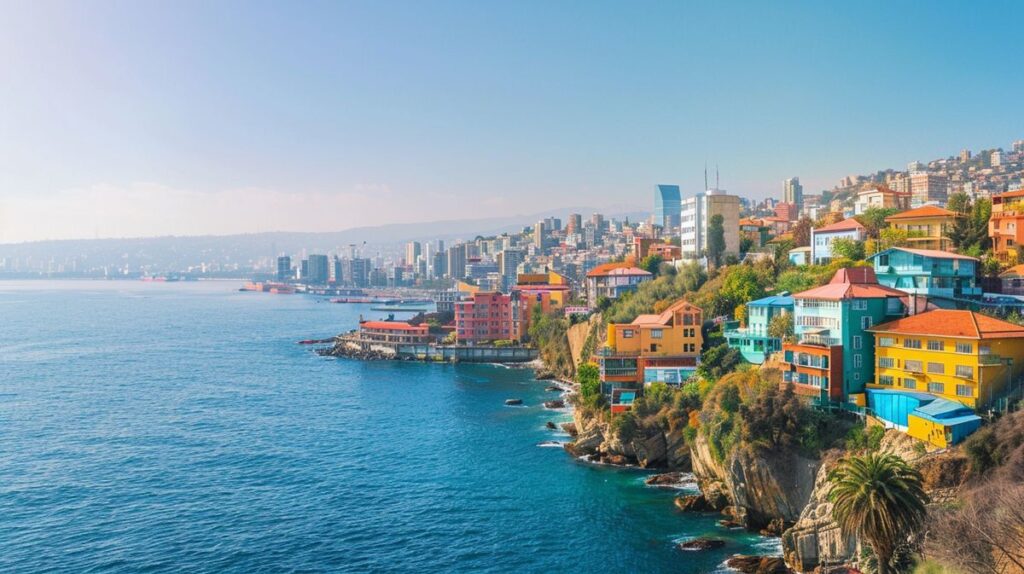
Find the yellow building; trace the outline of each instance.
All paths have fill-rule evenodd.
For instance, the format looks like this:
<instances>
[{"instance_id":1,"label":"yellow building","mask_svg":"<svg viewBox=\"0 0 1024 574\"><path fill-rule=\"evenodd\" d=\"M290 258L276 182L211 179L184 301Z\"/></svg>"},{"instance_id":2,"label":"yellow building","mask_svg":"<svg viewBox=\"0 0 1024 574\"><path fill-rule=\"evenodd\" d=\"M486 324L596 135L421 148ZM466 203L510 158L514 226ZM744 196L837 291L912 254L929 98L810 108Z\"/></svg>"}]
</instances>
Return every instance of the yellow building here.
<instances>
[{"instance_id":1,"label":"yellow building","mask_svg":"<svg viewBox=\"0 0 1024 574\"><path fill-rule=\"evenodd\" d=\"M887 389L929 394L977 409L989 406L1015 388L1024 367L1024 327L970 311L954 310L935 310L882 324L869 329L875 336L876 369L873 384L867 384L868 389Z\"/></svg>"},{"instance_id":2,"label":"yellow building","mask_svg":"<svg viewBox=\"0 0 1024 574\"><path fill-rule=\"evenodd\" d=\"M909 236L907 247L930 250L951 251L953 242L947 237L949 231L953 226L957 218L962 216L952 211L932 205L927 205L890 216L884 220L894 228L907 231Z\"/></svg>"}]
</instances>

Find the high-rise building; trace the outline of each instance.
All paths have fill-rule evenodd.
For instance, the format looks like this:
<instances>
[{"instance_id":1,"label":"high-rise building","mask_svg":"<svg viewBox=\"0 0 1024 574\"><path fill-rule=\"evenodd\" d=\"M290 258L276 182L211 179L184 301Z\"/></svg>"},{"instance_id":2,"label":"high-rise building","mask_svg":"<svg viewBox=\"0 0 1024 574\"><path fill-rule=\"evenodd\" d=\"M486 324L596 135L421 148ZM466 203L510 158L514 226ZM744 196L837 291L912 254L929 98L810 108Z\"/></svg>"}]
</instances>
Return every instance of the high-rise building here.
<instances>
[{"instance_id":1,"label":"high-rise building","mask_svg":"<svg viewBox=\"0 0 1024 574\"><path fill-rule=\"evenodd\" d=\"M684 199L682 203L680 230L682 257L694 259L706 255L708 240L708 229L712 217L719 214L723 217L724 238L726 244L724 254L739 255L740 245L739 227L740 197L727 194L724 190L710 189L703 193Z\"/></svg>"},{"instance_id":2,"label":"high-rise building","mask_svg":"<svg viewBox=\"0 0 1024 574\"><path fill-rule=\"evenodd\" d=\"M679 185L660 184L655 186L655 194L654 223L663 227L666 231L675 229L679 227L681 210L681 197Z\"/></svg>"},{"instance_id":3,"label":"high-rise building","mask_svg":"<svg viewBox=\"0 0 1024 574\"><path fill-rule=\"evenodd\" d=\"M573 213L568 216L568 220L567 224L566 229L567 234L579 234L582 229L582 219L581 215L577 213Z\"/></svg>"},{"instance_id":4,"label":"high-rise building","mask_svg":"<svg viewBox=\"0 0 1024 574\"><path fill-rule=\"evenodd\" d=\"M970 150L968 149L962 149L959 155L959 158L961 162L966 162L970 160L972 155Z\"/></svg>"},{"instance_id":5,"label":"high-rise building","mask_svg":"<svg viewBox=\"0 0 1024 574\"><path fill-rule=\"evenodd\" d=\"M405 259L405 264L411 266L415 266L421 254L421 244L417 241L411 241L406 244Z\"/></svg>"},{"instance_id":6,"label":"high-rise building","mask_svg":"<svg viewBox=\"0 0 1024 574\"><path fill-rule=\"evenodd\" d=\"M545 240L546 226L544 221L538 221L533 229L533 242L539 249L543 249L545 244Z\"/></svg>"},{"instance_id":7,"label":"high-rise building","mask_svg":"<svg viewBox=\"0 0 1024 574\"><path fill-rule=\"evenodd\" d=\"M1001 149L995 149L990 154L990 167L1000 167L1002 164L1003 154Z\"/></svg>"},{"instance_id":8,"label":"high-rise building","mask_svg":"<svg viewBox=\"0 0 1024 574\"><path fill-rule=\"evenodd\" d=\"M508 291L512 286L516 285L517 280L518 268L524 257L523 251L517 249L507 249L498 254L499 270L503 280L503 290Z\"/></svg>"},{"instance_id":9,"label":"high-rise building","mask_svg":"<svg viewBox=\"0 0 1024 574\"><path fill-rule=\"evenodd\" d=\"M934 202L944 205L947 202L949 181L946 177L922 172L923 173L915 173L910 176L910 186L912 207L916 207L927 203Z\"/></svg>"},{"instance_id":10,"label":"high-rise building","mask_svg":"<svg viewBox=\"0 0 1024 574\"><path fill-rule=\"evenodd\" d=\"M556 232L561 231L562 227L562 223L560 218L553 217L549 217L544 219L545 227L548 233Z\"/></svg>"},{"instance_id":11,"label":"high-rise building","mask_svg":"<svg viewBox=\"0 0 1024 574\"><path fill-rule=\"evenodd\" d=\"M925 166L919 161L915 161L908 164L908 173L912 175L925 172Z\"/></svg>"},{"instance_id":12,"label":"high-rise building","mask_svg":"<svg viewBox=\"0 0 1024 574\"><path fill-rule=\"evenodd\" d=\"M593 242L595 245L603 243L603 235L605 228L605 221L603 215L599 213L594 213L591 218L591 222L594 228L593 235Z\"/></svg>"},{"instance_id":13,"label":"high-rise building","mask_svg":"<svg viewBox=\"0 0 1024 574\"><path fill-rule=\"evenodd\" d=\"M1012 144L1012 150L1015 152L1024 152L1024 140L1015 140Z\"/></svg>"},{"instance_id":14,"label":"high-rise building","mask_svg":"<svg viewBox=\"0 0 1024 574\"><path fill-rule=\"evenodd\" d=\"M326 284L328 279L328 259L327 255L323 255L313 254L308 257L308 262L306 272L304 279L307 284Z\"/></svg>"},{"instance_id":15,"label":"high-rise building","mask_svg":"<svg viewBox=\"0 0 1024 574\"><path fill-rule=\"evenodd\" d=\"M447 251L447 274L450 278L460 280L464 278L466 274L467 254L467 243L460 243L450 247Z\"/></svg>"},{"instance_id":16,"label":"high-rise building","mask_svg":"<svg viewBox=\"0 0 1024 574\"><path fill-rule=\"evenodd\" d=\"M783 180L784 190L783 201L787 203L795 204L798 212L803 209L803 188L797 176Z\"/></svg>"},{"instance_id":17,"label":"high-rise building","mask_svg":"<svg viewBox=\"0 0 1024 574\"><path fill-rule=\"evenodd\" d=\"M281 256L277 258L277 270L276 277L278 281L285 281L292 278L293 275L290 256Z\"/></svg>"},{"instance_id":18,"label":"high-rise building","mask_svg":"<svg viewBox=\"0 0 1024 574\"><path fill-rule=\"evenodd\" d=\"M442 250L434 253L432 267L432 278L439 278L447 276L447 256L446 252Z\"/></svg>"}]
</instances>

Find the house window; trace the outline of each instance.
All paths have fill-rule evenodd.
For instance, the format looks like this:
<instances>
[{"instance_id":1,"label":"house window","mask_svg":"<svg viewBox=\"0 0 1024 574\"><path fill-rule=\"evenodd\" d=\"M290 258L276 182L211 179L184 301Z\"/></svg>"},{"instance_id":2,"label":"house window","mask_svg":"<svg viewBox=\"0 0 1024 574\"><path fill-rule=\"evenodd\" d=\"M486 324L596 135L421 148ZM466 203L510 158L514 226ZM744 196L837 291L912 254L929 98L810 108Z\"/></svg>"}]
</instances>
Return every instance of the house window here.
<instances>
[{"instance_id":1,"label":"house window","mask_svg":"<svg viewBox=\"0 0 1024 574\"><path fill-rule=\"evenodd\" d=\"M896 339L892 337L880 337L877 344L881 347L891 347L896 345Z\"/></svg>"},{"instance_id":2,"label":"house window","mask_svg":"<svg viewBox=\"0 0 1024 574\"><path fill-rule=\"evenodd\" d=\"M933 351L944 351L944 345L943 341L933 340L928 340L928 350Z\"/></svg>"},{"instance_id":3,"label":"house window","mask_svg":"<svg viewBox=\"0 0 1024 574\"><path fill-rule=\"evenodd\" d=\"M853 339L853 349L858 350L862 348L862 337L860 336L854 336Z\"/></svg>"},{"instance_id":4,"label":"house window","mask_svg":"<svg viewBox=\"0 0 1024 574\"><path fill-rule=\"evenodd\" d=\"M916 389L916 380L912 378L903 378L903 388L908 389Z\"/></svg>"},{"instance_id":5,"label":"house window","mask_svg":"<svg viewBox=\"0 0 1024 574\"><path fill-rule=\"evenodd\" d=\"M879 384L886 386L893 386L894 380L893 376L887 375L880 375L879 378Z\"/></svg>"},{"instance_id":6,"label":"house window","mask_svg":"<svg viewBox=\"0 0 1024 574\"><path fill-rule=\"evenodd\" d=\"M855 310L862 311L867 310L867 300L854 300L852 304L852 309Z\"/></svg>"},{"instance_id":7,"label":"house window","mask_svg":"<svg viewBox=\"0 0 1024 574\"><path fill-rule=\"evenodd\" d=\"M956 392L957 396L966 397L973 397L973 390L970 385L960 384L956 384Z\"/></svg>"},{"instance_id":8,"label":"house window","mask_svg":"<svg viewBox=\"0 0 1024 574\"><path fill-rule=\"evenodd\" d=\"M891 368L895 367L895 359L891 357L880 357L877 365L881 368Z\"/></svg>"},{"instance_id":9,"label":"house window","mask_svg":"<svg viewBox=\"0 0 1024 574\"><path fill-rule=\"evenodd\" d=\"M663 336L663 330L661 329L652 329L650 333L651 338L654 339L661 339Z\"/></svg>"},{"instance_id":10,"label":"house window","mask_svg":"<svg viewBox=\"0 0 1024 574\"><path fill-rule=\"evenodd\" d=\"M872 318L869 316L863 316L865 317L861 317L861 328L863 329L867 329L871 327L872 325Z\"/></svg>"},{"instance_id":11,"label":"house window","mask_svg":"<svg viewBox=\"0 0 1024 574\"><path fill-rule=\"evenodd\" d=\"M904 348L921 349L921 341L917 339L912 339L906 338L908 339L904 339L903 344Z\"/></svg>"},{"instance_id":12,"label":"house window","mask_svg":"<svg viewBox=\"0 0 1024 574\"><path fill-rule=\"evenodd\" d=\"M879 255L879 266L884 267L890 266L889 265L889 255L887 254L881 254L883 255Z\"/></svg>"},{"instance_id":13,"label":"house window","mask_svg":"<svg viewBox=\"0 0 1024 574\"><path fill-rule=\"evenodd\" d=\"M862 355L860 354L855 354L854 357L854 368L861 368L862 366Z\"/></svg>"},{"instance_id":14,"label":"house window","mask_svg":"<svg viewBox=\"0 0 1024 574\"><path fill-rule=\"evenodd\" d=\"M937 374L944 374L944 365L941 363L929 362L927 365L928 373Z\"/></svg>"},{"instance_id":15,"label":"house window","mask_svg":"<svg viewBox=\"0 0 1024 574\"><path fill-rule=\"evenodd\" d=\"M905 370L912 372L923 372L922 366L922 362L918 360L905 360Z\"/></svg>"},{"instance_id":16,"label":"house window","mask_svg":"<svg viewBox=\"0 0 1024 574\"><path fill-rule=\"evenodd\" d=\"M973 379L973 368L970 366L960 365L956 365L956 376L962 378Z\"/></svg>"},{"instance_id":17,"label":"house window","mask_svg":"<svg viewBox=\"0 0 1024 574\"><path fill-rule=\"evenodd\" d=\"M969 343L956 343L956 352L963 354L971 354L973 351L973 345Z\"/></svg>"},{"instance_id":18,"label":"house window","mask_svg":"<svg viewBox=\"0 0 1024 574\"><path fill-rule=\"evenodd\" d=\"M622 331L622 334L623 338L633 338L634 334L634 331L630 329L626 329Z\"/></svg>"},{"instance_id":19,"label":"house window","mask_svg":"<svg viewBox=\"0 0 1024 574\"><path fill-rule=\"evenodd\" d=\"M940 382L928 382L928 392L939 394L944 394L944 384Z\"/></svg>"}]
</instances>

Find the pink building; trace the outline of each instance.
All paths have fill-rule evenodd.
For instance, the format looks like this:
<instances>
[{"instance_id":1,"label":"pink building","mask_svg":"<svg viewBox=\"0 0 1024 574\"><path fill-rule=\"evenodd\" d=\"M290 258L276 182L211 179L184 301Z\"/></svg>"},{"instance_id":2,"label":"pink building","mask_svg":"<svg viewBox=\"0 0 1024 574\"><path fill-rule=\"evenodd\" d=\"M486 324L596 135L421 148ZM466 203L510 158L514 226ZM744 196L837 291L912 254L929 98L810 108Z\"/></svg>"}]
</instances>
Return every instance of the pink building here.
<instances>
[{"instance_id":1,"label":"pink building","mask_svg":"<svg viewBox=\"0 0 1024 574\"><path fill-rule=\"evenodd\" d=\"M455 303L455 319L457 340L461 343L478 343L491 341L516 339L518 335L514 328L518 303L518 298L498 292L475 292L470 300Z\"/></svg>"}]
</instances>

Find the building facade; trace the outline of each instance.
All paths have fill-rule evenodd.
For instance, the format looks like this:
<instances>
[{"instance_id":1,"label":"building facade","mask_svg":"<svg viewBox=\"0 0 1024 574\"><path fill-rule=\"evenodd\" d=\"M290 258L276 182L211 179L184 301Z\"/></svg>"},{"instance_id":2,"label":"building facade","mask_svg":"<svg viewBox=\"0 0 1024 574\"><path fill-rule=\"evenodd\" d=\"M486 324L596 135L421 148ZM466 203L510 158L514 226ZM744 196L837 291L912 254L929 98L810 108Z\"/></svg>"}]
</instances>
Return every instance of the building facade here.
<instances>
[{"instance_id":1,"label":"building facade","mask_svg":"<svg viewBox=\"0 0 1024 574\"><path fill-rule=\"evenodd\" d=\"M941 251L895 247L880 252L868 258L873 267L880 284L909 294L926 296L931 300L940 299L948 302L981 299L982 290L978 283L978 276L980 269L980 261L972 257Z\"/></svg>"},{"instance_id":2,"label":"building facade","mask_svg":"<svg viewBox=\"0 0 1024 574\"><path fill-rule=\"evenodd\" d=\"M724 331L724 335L730 347L737 348L746 361L755 364L762 364L769 355L782 349L782 339L775 337L771 337L768 332L768 327L772 319L778 316L793 313L794 301L790 295L775 295L752 301L746 304L747 320L747 325L743 327L728 328Z\"/></svg>"},{"instance_id":3,"label":"building facade","mask_svg":"<svg viewBox=\"0 0 1024 574\"><path fill-rule=\"evenodd\" d=\"M949 210L933 205L927 205L890 216L885 219L893 228L907 232L910 246L921 249L948 251L952 249L952 242L947 235L958 218L963 216Z\"/></svg>"},{"instance_id":4,"label":"building facade","mask_svg":"<svg viewBox=\"0 0 1024 574\"><path fill-rule=\"evenodd\" d=\"M792 177L783 181L783 202L795 205L798 213L803 207L803 189L798 177Z\"/></svg>"},{"instance_id":5,"label":"building facade","mask_svg":"<svg viewBox=\"0 0 1024 574\"><path fill-rule=\"evenodd\" d=\"M1024 190L1019 190L992 196L992 210L989 223L989 235L992 240L992 250L996 257L1002 261L1015 264L1020 262L1020 245L1024 240Z\"/></svg>"},{"instance_id":6,"label":"building facade","mask_svg":"<svg viewBox=\"0 0 1024 574\"><path fill-rule=\"evenodd\" d=\"M855 219L850 218L816 229L812 228L810 236L811 260L814 264L829 264L834 257L832 250L832 243L837 239L849 239L857 241L864 241L867 236L865 227Z\"/></svg>"},{"instance_id":7,"label":"building facade","mask_svg":"<svg viewBox=\"0 0 1024 574\"><path fill-rule=\"evenodd\" d=\"M586 277L587 299L590 306L596 306L600 298L614 299L622 294L636 289L639 284L653 279L653 275L645 270L630 266L623 263L611 263L597 266L587 273Z\"/></svg>"},{"instance_id":8,"label":"building facade","mask_svg":"<svg viewBox=\"0 0 1024 574\"><path fill-rule=\"evenodd\" d=\"M655 208L654 210L655 224L662 226L665 230L673 230L678 229L680 223L681 209L681 195L679 185L672 185L660 184L655 186Z\"/></svg>"},{"instance_id":9,"label":"building facade","mask_svg":"<svg viewBox=\"0 0 1024 574\"><path fill-rule=\"evenodd\" d=\"M726 194L723 190L708 190L703 193L683 200L682 204L680 228L681 252L684 258L695 259L706 255L709 234L708 229L712 216L722 215L725 244L725 255L731 254L738 257L740 248L739 219L741 204L740 197Z\"/></svg>"},{"instance_id":10,"label":"building facade","mask_svg":"<svg viewBox=\"0 0 1024 574\"><path fill-rule=\"evenodd\" d=\"M487 292L475 292L466 300L454 302L456 336L459 343L474 344L503 340L512 340L516 338L514 323L513 297L507 294L491 291Z\"/></svg>"}]
</instances>

